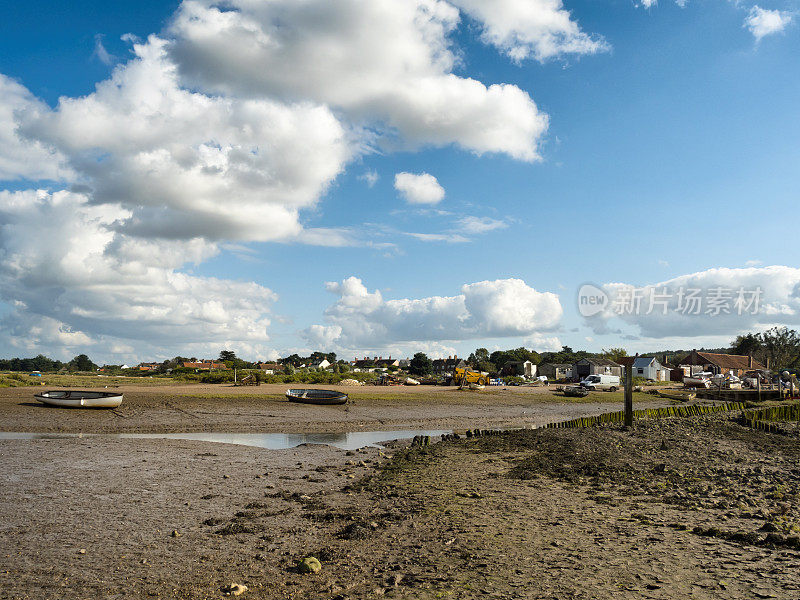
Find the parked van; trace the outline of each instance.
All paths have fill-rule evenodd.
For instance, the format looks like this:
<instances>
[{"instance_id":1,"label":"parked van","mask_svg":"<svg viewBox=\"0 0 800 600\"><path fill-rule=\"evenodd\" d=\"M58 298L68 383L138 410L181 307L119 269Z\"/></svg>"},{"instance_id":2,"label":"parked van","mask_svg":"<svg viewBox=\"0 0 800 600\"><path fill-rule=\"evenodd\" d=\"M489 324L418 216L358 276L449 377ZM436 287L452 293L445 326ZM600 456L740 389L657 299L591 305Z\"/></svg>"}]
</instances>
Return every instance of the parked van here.
<instances>
[{"instance_id":1,"label":"parked van","mask_svg":"<svg viewBox=\"0 0 800 600\"><path fill-rule=\"evenodd\" d=\"M620 387L620 377L615 375L590 375L580 382L580 386L592 390L606 390L614 392Z\"/></svg>"}]
</instances>

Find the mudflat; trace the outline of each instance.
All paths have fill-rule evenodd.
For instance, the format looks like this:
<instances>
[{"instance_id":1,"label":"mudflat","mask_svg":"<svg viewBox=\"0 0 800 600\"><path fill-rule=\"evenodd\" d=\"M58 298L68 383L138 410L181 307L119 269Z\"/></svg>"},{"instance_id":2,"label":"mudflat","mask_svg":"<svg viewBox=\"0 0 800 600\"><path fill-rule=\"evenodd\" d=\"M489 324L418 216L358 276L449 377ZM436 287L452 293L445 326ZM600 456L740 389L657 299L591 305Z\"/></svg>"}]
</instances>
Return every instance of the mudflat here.
<instances>
[{"instance_id":1,"label":"mudflat","mask_svg":"<svg viewBox=\"0 0 800 600\"><path fill-rule=\"evenodd\" d=\"M407 441L353 451L307 445L284 451L185 440L84 438L0 441L0 598L220 598L235 589L244 599L501 598L798 598L800 558L800 440L796 426L787 426L780 435L750 430L725 413L706 417L638 421L632 430L612 425L587 429L522 429L410 448ZM126 392L125 416L31 405L32 388L1 390L2 430L24 423L43 432L42 421L65 419L67 431L120 431L120 423L132 422L133 431L184 431L200 423L217 431L265 431L250 421L274 413L276 428L326 432L360 423L371 429L453 422L455 428L562 418L604 410L599 403L560 404L538 391L494 396L455 395L442 388L441 399L413 392L359 389L351 409L296 405L249 390L209 397L193 385L186 396L181 388ZM297 562L311 555L321 562L319 573L302 573Z\"/></svg>"},{"instance_id":2,"label":"mudflat","mask_svg":"<svg viewBox=\"0 0 800 600\"><path fill-rule=\"evenodd\" d=\"M335 388L349 393L351 401L345 406L316 406L288 402L284 395L290 385L233 386L191 384L161 386L127 385L111 388L124 394L123 404L115 410L81 410L49 407L36 401L33 394L48 387L0 388L0 431L110 433L163 432L282 432L303 433L401 429L453 429L507 427L523 427L621 409L621 393L597 392L579 402L570 402L553 394L552 389L519 387L491 388L479 392L439 386L397 387L373 386ZM638 407L662 406L670 402L641 393L636 399Z\"/></svg>"}]
</instances>

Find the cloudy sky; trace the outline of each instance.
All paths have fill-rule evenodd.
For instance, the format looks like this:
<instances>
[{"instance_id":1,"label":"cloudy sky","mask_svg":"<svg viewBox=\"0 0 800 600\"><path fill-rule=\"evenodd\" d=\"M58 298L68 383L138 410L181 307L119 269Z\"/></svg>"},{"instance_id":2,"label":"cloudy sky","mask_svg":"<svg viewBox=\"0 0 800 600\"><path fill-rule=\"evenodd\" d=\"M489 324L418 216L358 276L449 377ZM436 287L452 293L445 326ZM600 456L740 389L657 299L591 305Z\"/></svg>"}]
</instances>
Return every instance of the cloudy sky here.
<instances>
[{"instance_id":1,"label":"cloudy sky","mask_svg":"<svg viewBox=\"0 0 800 600\"><path fill-rule=\"evenodd\" d=\"M65 360L83 351L99 362L118 363L186 355L213 357L224 347L252 360L323 349L347 358L364 355L403 356L421 350L435 356L524 345L537 350L626 346L631 350L724 345L738 333L777 325L800 326L800 286L795 213L800 187L800 0L347 0L136 0L31 1L7 6L0 28L0 357L44 354ZM585 283L597 292L589 301L578 293Z\"/></svg>"}]
</instances>

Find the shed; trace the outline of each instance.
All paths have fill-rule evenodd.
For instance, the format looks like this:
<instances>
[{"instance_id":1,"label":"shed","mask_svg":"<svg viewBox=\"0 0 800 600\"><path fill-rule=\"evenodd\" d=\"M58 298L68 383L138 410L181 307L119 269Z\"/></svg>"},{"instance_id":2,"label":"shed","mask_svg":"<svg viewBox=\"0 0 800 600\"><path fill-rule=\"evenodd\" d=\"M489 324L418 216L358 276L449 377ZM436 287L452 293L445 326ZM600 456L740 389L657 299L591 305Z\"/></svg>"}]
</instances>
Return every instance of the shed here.
<instances>
[{"instance_id":1,"label":"shed","mask_svg":"<svg viewBox=\"0 0 800 600\"><path fill-rule=\"evenodd\" d=\"M573 370L573 379L577 381L584 379L590 375L611 375L622 376L622 369L621 365L609 359L600 357L595 357L579 359L574 365Z\"/></svg>"},{"instance_id":2,"label":"shed","mask_svg":"<svg viewBox=\"0 0 800 600\"><path fill-rule=\"evenodd\" d=\"M573 365L565 363L543 363L537 366L537 373L547 377L551 380L557 381L572 378Z\"/></svg>"}]
</instances>

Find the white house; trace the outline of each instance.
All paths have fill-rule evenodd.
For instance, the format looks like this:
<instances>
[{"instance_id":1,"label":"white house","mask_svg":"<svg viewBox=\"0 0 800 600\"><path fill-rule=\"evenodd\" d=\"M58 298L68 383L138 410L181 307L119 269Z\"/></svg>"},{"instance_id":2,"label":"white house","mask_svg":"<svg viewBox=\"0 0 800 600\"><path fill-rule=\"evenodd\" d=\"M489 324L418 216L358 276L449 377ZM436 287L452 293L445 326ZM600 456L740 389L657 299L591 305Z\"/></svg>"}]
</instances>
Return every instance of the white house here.
<instances>
[{"instance_id":1,"label":"white house","mask_svg":"<svg viewBox=\"0 0 800 600\"><path fill-rule=\"evenodd\" d=\"M636 357L633 361L632 368L634 377L639 377L653 381L667 381L670 379L669 375L670 369L663 367L655 357Z\"/></svg>"},{"instance_id":2,"label":"white house","mask_svg":"<svg viewBox=\"0 0 800 600\"><path fill-rule=\"evenodd\" d=\"M331 366L331 363L326 359L321 360L323 361L309 363L308 368L320 370L324 370Z\"/></svg>"}]
</instances>

